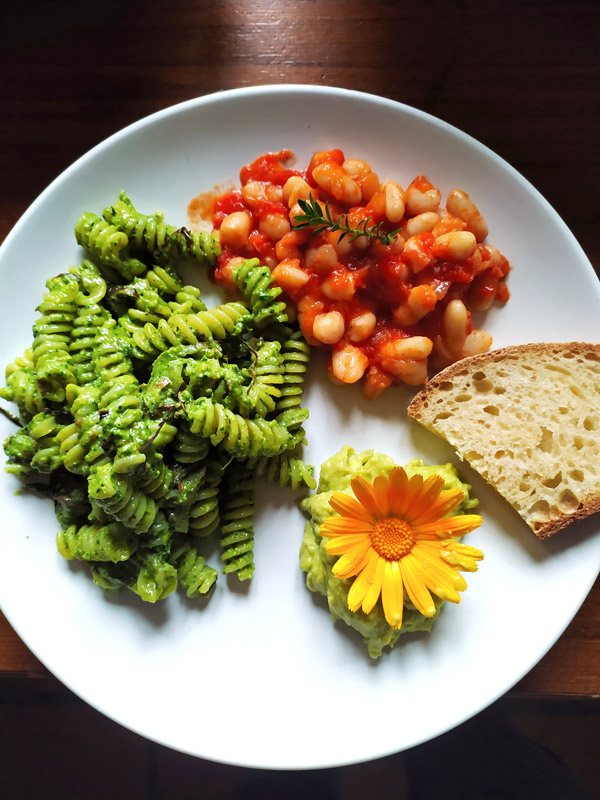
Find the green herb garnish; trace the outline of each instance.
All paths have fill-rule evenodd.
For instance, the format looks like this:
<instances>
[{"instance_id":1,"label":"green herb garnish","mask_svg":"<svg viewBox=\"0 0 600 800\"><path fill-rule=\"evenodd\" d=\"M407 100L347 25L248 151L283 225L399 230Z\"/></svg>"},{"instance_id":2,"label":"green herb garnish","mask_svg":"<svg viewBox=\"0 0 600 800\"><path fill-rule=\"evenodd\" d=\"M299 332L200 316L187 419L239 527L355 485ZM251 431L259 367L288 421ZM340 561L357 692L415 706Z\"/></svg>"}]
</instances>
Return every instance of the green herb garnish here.
<instances>
[{"instance_id":1,"label":"green herb garnish","mask_svg":"<svg viewBox=\"0 0 600 800\"><path fill-rule=\"evenodd\" d=\"M372 216L362 219L355 228L349 224L348 213L341 215L337 221L332 216L328 201L324 203L324 210L311 193L308 200L298 198L298 204L304 213L295 215L294 219L296 223L293 229L302 229L315 226L314 234L318 234L326 230L341 231L339 242L349 235L352 241L362 236L366 236L369 240L378 239L385 245L390 245L394 237L401 229L400 227L389 233L383 229L383 221L378 224L369 227Z\"/></svg>"}]
</instances>

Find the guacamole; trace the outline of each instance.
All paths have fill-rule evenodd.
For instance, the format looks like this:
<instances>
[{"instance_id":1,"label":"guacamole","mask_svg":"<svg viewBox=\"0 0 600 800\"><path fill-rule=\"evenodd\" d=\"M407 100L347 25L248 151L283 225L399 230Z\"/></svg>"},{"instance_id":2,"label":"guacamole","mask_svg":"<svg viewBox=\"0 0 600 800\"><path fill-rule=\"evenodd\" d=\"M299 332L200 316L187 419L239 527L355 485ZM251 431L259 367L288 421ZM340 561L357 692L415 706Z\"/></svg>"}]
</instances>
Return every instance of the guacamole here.
<instances>
[{"instance_id":1,"label":"guacamole","mask_svg":"<svg viewBox=\"0 0 600 800\"><path fill-rule=\"evenodd\" d=\"M402 627L398 630L391 628L385 619L380 599L372 611L367 615L360 609L353 613L347 607L347 595L354 578L340 580L332 576L332 567L337 557L326 554L324 545L327 540L320 537L319 528L326 518L335 514L328 501L334 492L343 492L352 496L351 480L358 475L371 482L379 475L387 476L395 465L391 457L371 451L358 452L346 445L339 452L322 464L317 493L302 501L301 506L312 518L306 523L303 542L300 551L300 567L307 573L306 582L309 589L327 597L332 620L341 619L361 635L372 659L380 657L385 646L393 647L402 633L418 631L429 631L438 617L444 601L434 596L437 611L434 617L428 618L422 615L406 597ZM465 499L454 513L461 513L478 506L478 501L470 496L470 485L460 481L453 464L426 466L422 460L412 459L404 468L409 476L420 474L425 478L437 473L445 480L444 490L460 487L465 494Z\"/></svg>"}]
</instances>

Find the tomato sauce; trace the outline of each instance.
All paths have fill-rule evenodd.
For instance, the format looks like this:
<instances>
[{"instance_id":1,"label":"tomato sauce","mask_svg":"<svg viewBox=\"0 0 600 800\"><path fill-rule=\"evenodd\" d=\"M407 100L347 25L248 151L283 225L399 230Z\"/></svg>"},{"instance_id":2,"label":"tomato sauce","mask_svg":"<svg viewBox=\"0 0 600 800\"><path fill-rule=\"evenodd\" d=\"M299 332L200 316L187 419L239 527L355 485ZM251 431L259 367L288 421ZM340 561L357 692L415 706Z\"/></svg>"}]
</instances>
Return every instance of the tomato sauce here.
<instances>
[{"instance_id":1,"label":"tomato sauce","mask_svg":"<svg viewBox=\"0 0 600 800\"><path fill-rule=\"evenodd\" d=\"M290 316L296 317L309 344L331 348L330 372L335 380L352 383L365 375L365 393L372 398L387 386L400 383L419 384L426 380L429 361L439 367L469 353L469 348L487 349L492 338L480 330L473 335L471 311L487 309L495 301L504 303L510 298L506 283L510 262L494 248L485 246L469 229L469 222L448 213L441 204L439 192L425 175L417 175L405 191L394 181L381 182L364 160L347 159L341 149L316 152L305 170L291 169L292 151L286 150L263 154L240 170L241 188L229 189L212 203L212 225L221 232L222 251L212 278L232 289L232 271L241 260L256 257L271 269L288 302ZM297 217L304 214L302 200L318 201L325 218L321 224L299 230ZM398 213L398 197L404 202Z\"/></svg>"}]
</instances>

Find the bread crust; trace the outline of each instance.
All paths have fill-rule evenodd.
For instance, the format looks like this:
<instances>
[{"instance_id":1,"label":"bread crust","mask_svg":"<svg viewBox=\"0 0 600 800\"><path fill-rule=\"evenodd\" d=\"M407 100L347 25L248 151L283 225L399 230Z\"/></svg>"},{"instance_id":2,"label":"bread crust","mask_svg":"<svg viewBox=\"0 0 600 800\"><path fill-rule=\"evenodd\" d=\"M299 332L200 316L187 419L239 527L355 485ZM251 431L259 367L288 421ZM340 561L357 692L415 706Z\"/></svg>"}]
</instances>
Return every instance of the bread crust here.
<instances>
[{"instance_id":1,"label":"bread crust","mask_svg":"<svg viewBox=\"0 0 600 800\"><path fill-rule=\"evenodd\" d=\"M423 418L426 414L431 400L439 395L441 384L451 382L456 378L474 374L479 369L511 359L516 359L533 363L539 357L557 356L558 357L591 356L590 360L598 363L598 369L600 373L600 344L574 341L573 342L533 343L507 346L487 353L467 357L445 368L429 380L424 388L414 398L408 408L408 415L444 439L444 434L429 425ZM541 539L547 538L575 521L600 511L600 486L597 491L578 498L580 502L579 508L570 513L559 513L536 529L530 526L537 537ZM511 498L504 496L510 504Z\"/></svg>"}]
</instances>

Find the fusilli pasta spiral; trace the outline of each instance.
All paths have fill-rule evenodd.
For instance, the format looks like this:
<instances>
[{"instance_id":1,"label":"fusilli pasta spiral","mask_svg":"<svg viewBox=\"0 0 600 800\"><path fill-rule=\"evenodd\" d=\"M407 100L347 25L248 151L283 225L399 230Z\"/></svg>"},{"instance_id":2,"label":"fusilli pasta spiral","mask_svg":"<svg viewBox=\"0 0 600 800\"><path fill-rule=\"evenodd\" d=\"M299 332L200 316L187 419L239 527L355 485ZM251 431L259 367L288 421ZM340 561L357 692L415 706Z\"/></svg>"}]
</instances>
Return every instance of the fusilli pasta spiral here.
<instances>
[{"instance_id":1,"label":"fusilli pasta spiral","mask_svg":"<svg viewBox=\"0 0 600 800\"><path fill-rule=\"evenodd\" d=\"M74 275L67 273L48 280L46 284L48 290L38 308L40 316L33 325L33 335L32 354L34 367L39 388L43 397L56 402L62 402L65 397L65 388L67 384L76 380L74 368L71 361L70 346L73 324L77 309L75 302L79 292L79 282Z\"/></svg>"},{"instance_id":2,"label":"fusilli pasta spiral","mask_svg":"<svg viewBox=\"0 0 600 800\"><path fill-rule=\"evenodd\" d=\"M115 227L91 212L86 212L78 220L75 227L75 233L78 244L85 248L103 264L114 269L128 281L145 272L147 268L143 262L135 258L122 258L122 251L128 247L128 241L127 236Z\"/></svg>"},{"instance_id":3,"label":"fusilli pasta spiral","mask_svg":"<svg viewBox=\"0 0 600 800\"><path fill-rule=\"evenodd\" d=\"M73 559L89 561L109 561L115 563L126 560L137 550L138 538L124 526L118 523L112 523L104 526L94 525L84 525L78 528L75 524L57 533L57 549L63 557L69 560Z\"/></svg>"},{"instance_id":4,"label":"fusilli pasta spiral","mask_svg":"<svg viewBox=\"0 0 600 800\"><path fill-rule=\"evenodd\" d=\"M21 422L26 423L37 413L41 412L44 407L44 400L37 384L35 369L33 362L31 350L27 350L22 357L18 357L8 365L5 372L6 386L0 389L0 397L16 404L18 409Z\"/></svg>"},{"instance_id":5,"label":"fusilli pasta spiral","mask_svg":"<svg viewBox=\"0 0 600 800\"><path fill-rule=\"evenodd\" d=\"M240 580L251 579L254 573L254 554L253 550L254 540L253 518L254 512L254 484L250 470L245 464L235 463L227 470L225 493L222 504L220 545L224 574L235 573Z\"/></svg>"},{"instance_id":6,"label":"fusilli pasta spiral","mask_svg":"<svg viewBox=\"0 0 600 800\"><path fill-rule=\"evenodd\" d=\"M283 323L287 322L286 303L277 299L282 294L282 290L275 285L270 269L260 265L258 259L250 259L245 261L233 271L233 279L250 305L250 309L254 317L255 324L259 329L272 322L278 322Z\"/></svg>"},{"instance_id":7,"label":"fusilli pasta spiral","mask_svg":"<svg viewBox=\"0 0 600 800\"><path fill-rule=\"evenodd\" d=\"M199 554L188 537L181 537L178 545L174 545L173 559L177 569L177 573L180 585L184 588L187 596L191 598L207 595L217 579L217 570L207 565L204 557Z\"/></svg>"},{"instance_id":8,"label":"fusilli pasta spiral","mask_svg":"<svg viewBox=\"0 0 600 800\"><path fill-rule=\"evenodd\" d=\"M295 444L287 428L275 420L269 421L259 417L247 419L231 411L221 404L205 398L201 398L188 406L187 412L192 433L196 433L210 440L212 445L219 445L236 458L244 458L260 455L274 456L290 448Z\"/></svg>"}]
</instances>

